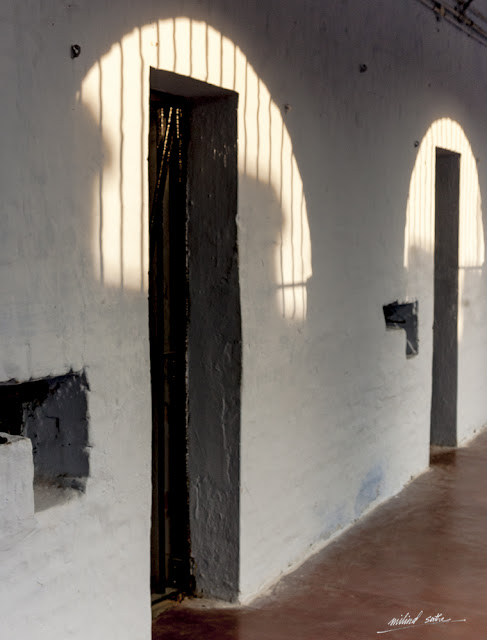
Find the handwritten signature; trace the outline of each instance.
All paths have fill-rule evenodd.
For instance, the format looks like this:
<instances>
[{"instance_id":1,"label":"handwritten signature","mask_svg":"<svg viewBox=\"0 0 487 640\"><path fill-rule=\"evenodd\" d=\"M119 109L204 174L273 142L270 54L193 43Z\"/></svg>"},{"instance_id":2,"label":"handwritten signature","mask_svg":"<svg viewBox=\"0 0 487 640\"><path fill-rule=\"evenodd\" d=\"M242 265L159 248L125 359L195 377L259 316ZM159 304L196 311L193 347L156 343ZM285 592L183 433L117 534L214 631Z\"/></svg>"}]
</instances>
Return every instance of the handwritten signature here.
<instances>
[{"instance_id":1,"label":"handwritten signature","mask_svg":"<svg viewBox=\"0 0 487 640\"><path fill-rule=\"evenodd\" d=\"M420 619L423 615L424 611L420 611L415 618L412 617L409 612L405 615L401 614L399 618L393 618L387 623L390 628L385 630L377 631L378 634L388 633L394 631L410 629L416 626L422 626L430 624L438 624L453 623L466 622L466 619L453 620L450 618L445 618L442 613L437 613L436 615L428 616L421 622L417 624Z\"/></svg>"}]
</instances>

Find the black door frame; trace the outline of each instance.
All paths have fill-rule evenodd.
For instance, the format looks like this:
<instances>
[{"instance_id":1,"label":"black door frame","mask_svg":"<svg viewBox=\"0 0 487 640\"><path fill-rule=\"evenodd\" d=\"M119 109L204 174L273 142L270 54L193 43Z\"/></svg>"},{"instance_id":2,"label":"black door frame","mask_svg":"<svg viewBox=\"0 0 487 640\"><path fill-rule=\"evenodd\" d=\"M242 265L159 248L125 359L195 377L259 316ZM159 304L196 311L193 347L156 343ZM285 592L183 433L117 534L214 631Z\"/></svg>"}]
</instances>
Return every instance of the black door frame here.
<instances>
[{"instance_id":1,"label":"black door frame","mask_svg":"<svg viewBox=\"0 0 487 640\"><path fill-rule=\"evenodd\" d=\"M459 216L460 154L437 147L436 153L435 204L434 292L433 354L432 373L431 427L430 441L431 445L457 447L458 350L458 300L459 256Z\"/></svg>"}]
</instances>

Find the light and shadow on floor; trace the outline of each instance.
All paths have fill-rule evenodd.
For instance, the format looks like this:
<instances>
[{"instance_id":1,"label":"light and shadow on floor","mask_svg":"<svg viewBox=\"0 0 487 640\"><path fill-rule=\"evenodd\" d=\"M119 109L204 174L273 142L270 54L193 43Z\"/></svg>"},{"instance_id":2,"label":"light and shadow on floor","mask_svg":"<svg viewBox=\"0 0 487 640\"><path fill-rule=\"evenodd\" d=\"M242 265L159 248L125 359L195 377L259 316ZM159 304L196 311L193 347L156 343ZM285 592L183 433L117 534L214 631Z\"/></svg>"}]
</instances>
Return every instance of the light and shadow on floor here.
<instances>
[{"instance_id":1,"label":"light and shadow on floor","mask_svg":"<svg viewBox=\"0 0 487 640\"><path fill-rule=\"evenodd\" d=\"M397 497L393 498L277 584L271 593L245 607L216 608L200 603L183 602L167 610L153 622L153 640L174 640L186 638L194 640L360 640L371 638L394 640L467 640L487 637L487 432L477 437L470 446L454 450L434 449L431 469L412 482ZM451 622L436 622L438 614Z\"/></svg>"}]
</instances>

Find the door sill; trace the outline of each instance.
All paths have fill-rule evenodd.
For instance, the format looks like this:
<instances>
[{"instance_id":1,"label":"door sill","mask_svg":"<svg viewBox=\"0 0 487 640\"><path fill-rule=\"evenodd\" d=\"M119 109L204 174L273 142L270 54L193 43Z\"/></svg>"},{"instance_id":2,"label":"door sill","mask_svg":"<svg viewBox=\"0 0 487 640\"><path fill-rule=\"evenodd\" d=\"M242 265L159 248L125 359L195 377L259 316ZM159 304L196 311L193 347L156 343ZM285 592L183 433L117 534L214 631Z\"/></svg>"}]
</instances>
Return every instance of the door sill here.
<instances>
[{"instance_id":1,"label":"door sill","mask_svg":"<svg viewBox=\"0 0 487 640\"><path fill-rule=\"evenodd\" d=\"M154 605L164 600L173 600L177 599L178 594L178 590L174 588L166 588L165 591L160 593L156 592L151 592L151 605Z\"/></svg>"},{"instance_id":2,"label":"door sill","mask_svg":"<svg viewBox=\"0 0 487 640\"><path fill-rule=\"evenodd\" d=\"M457 447L446 446L430 445L430 465L451 465L455 463Z\"/></svg>"}]
</instances>

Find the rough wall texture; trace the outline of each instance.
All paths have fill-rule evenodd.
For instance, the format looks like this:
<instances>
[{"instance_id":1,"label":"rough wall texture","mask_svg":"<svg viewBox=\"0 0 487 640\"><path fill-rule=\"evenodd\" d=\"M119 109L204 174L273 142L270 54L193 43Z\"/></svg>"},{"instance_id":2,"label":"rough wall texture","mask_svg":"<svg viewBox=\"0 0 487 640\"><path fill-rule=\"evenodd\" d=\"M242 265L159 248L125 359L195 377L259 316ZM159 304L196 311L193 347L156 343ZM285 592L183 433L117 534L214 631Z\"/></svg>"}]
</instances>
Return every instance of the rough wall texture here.
<instances>
[{"instance_id":1,"label":"rough wall texture","mask_svg":"<svg viewBox=\"0 0 487 640\"><path fill-rule=\"evenodd\" d=\"M429 143L456 151L458 126L471 146L470 179L482 195L487 189L485 120L487 52L415 2L286 0L237 3L232 0L73 3L5 0L2 4L0 26L2 85L1 235L0 380L22 380L85 369L89 382L90 474L85 492L37 513L34 524L1 543L0 560L2 632L7 637L57 640L114 637L133 640L150 638L149 558L151 425L147 313L147 155L149 66L166 69L236 91L239 95L239 251L243 344L240 499L240 596L247 599L326 538L361 515L371 505L390 496L427 466L431 388L433 285L431 231L431 172L419 170L416 162ZM479 198L466 208L460 265L458 438L464 443L486 420L487 349L483 222ZM406 361L403 332L386 332L381 306L393 300L419 300L419 354ZM72 60L69 45L79 42L82 55Z\"/></svg>"},{"instance_id":2,"label":"rough wall texture","mask_svg":"<svg viewBox=\"0 0 487 640\"><path fill-rule=\"evenodd\" d=\"M84 375L68 374L68 375L50 379L45 382L48 388L47 396L43 402L27 404L25 409L22 433L31 439L34 464L34 479L40 483L55 483L65 486L82 489L89 474L89 456L87 398L88 384Z\"/></svg>"},{"instance_id":3,"label":"rough wall texture","mask_svg":"<svg viewBox=\"0 0 487 640\"><path fill-rule=\"evenodd\" d=\"M241 326L238 267L236 215L237 211L236 96L197 101L191 109L189 162L188 175L189 325L188 343L189 449L188 472L189 478L191 549L194 560L197 592L235 601L239 597L240 412L241 358Z\"/></svg>"},{"instance_id":4,"label":"rough wall texture","mask_svg":"<svg viewBox=\"0 0 487 640\"><path fill-rule=\"evenodd\" d=\"M0 433L0 485L2 489L2 494L0 505L1 538L3 539L13 536L26 527L32 526L34 513L33 472L32 446L29 439L5 433Z\"/></svg>"}]
</instances>

